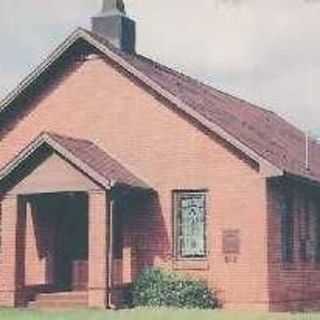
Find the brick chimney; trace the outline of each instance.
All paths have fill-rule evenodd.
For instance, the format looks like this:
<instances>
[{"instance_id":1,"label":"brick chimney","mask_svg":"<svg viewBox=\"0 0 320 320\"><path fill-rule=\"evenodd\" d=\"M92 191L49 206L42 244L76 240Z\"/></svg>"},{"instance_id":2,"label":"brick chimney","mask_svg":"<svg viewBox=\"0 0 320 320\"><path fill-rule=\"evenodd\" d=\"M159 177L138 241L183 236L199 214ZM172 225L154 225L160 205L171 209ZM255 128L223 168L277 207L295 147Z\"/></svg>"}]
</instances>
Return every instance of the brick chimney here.
<instances>
[{"instance_id":1,"label":"brick chimney","mask_svg":"<svg viewBox=\"0 0 320 320\"><path fill-rule=\"evenodd\" d=\"M112 44L116 47L128 53L135 53L136 29L135 22L126 15L125 8L124 4L122 0L103 0L103 4L102 11L96 15L92 17L92 31L102 36L108 40Z\"/></svg>"}]
</instances>

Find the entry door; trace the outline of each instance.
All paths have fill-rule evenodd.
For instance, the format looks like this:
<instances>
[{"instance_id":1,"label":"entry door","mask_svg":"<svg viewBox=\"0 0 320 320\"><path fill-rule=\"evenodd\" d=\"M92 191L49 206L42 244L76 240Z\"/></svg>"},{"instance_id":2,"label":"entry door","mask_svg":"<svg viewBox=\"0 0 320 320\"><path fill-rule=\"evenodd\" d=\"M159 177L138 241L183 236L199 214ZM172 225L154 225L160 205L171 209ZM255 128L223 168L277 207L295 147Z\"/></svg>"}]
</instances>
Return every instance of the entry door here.
<instances>
[{"instance_id":1,"label":"entry door","mask_svg":"<svg viewBox=\"0 0 320 320\"><path fill-rule=\"evenodd\" d=\"M77 278L73 273L78 270L75 266L79 265L79 262L88 260L88 212L87 197L82 194L74 194L72 195L68 195L61 198L61 208L57 216L56 241L55 264L56 286L58 290L71 290L74 286L73 279Z\"/></svg>"}]
</instances>

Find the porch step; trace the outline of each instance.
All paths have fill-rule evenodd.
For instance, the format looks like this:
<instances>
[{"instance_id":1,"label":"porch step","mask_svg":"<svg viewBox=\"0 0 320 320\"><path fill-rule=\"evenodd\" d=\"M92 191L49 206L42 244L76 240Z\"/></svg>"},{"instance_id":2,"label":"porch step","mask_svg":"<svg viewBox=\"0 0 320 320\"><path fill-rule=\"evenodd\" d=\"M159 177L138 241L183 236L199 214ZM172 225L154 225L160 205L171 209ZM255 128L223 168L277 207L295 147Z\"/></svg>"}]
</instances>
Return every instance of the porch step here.
<instances>
[{"instance_id":1,"label":"porch step","mask_svg":"<svg viewBox=\"0 0 320 320\"><path fill-rule=\"evenodd\" d=\"M61 308L65 309L72 308L86 308L88 305L88 296L87 292L83 291L84 292L78 291L80 292L70 292L48 293L43 293L36 296L35 300L29 303L29 307L34 308L44 308L48 309L55 308Z\"/></svg>"}]
</instances>

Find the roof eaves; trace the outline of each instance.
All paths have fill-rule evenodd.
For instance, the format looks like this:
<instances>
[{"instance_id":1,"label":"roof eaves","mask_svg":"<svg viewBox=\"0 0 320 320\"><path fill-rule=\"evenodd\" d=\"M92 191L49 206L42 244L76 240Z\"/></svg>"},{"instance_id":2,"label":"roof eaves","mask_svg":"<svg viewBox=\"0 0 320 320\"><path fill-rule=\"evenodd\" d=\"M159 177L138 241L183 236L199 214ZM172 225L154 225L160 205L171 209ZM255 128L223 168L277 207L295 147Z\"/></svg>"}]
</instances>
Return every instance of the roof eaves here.
<instances>
[{"instance_id":1,"label":"roof eaves","mask_svg":"<svg viewBox=\"0 0 320 320\"><path fill-rule=\"evenodd\" d=\"M29 145L18 154L14 159L14 160L8 163L0 170L0 180L1 180L6 176L8 175L19 166L19 164L23 162L26 159L37 149L44 143L43 136L39 136L33 143Z\"/></svg>"},{"instance_id":2,"label":"roof eaves","mask_svg":"<svg viewBox=\"0 0 320 320\"><path fill-rule=\"evenodd\" d=\"M0 113L4 111L31 83L39 76L46 71L48 67L58 59L65 51L67 49L78 39L83 35L83 29L78 28L71 34L51 53L41 64L36 67L18 84L16 88L11 91L8 95L4 97L4 99L0 101Z\"/></svg>"},{"instance_id":3,"label":"roof eaves","mask_svg":"<svg viewBox=\"0 0 320 320\"><path fill-rule=\"evenodd\" d=\"M316 177L311 175L299 175L294 173L288 172L290 171L285 171L284 174L284 176L290 177L298 181L302 182L306 182L313 185L317 185L319 188L320 182L319 178Z\"/></svg>"}]
</instances>

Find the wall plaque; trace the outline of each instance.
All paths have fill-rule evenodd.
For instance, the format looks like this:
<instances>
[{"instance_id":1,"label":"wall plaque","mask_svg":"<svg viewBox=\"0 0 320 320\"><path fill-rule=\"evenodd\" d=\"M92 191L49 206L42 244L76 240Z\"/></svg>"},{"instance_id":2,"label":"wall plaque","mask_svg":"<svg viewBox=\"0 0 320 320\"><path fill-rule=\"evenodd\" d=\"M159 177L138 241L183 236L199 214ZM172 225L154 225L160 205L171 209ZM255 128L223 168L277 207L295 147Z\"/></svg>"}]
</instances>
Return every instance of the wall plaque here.
<instances>
[{"instance_id":1,"label":"wall plaque","mask_svg":"<svg viewBox=\"0 0 320 320\"><path fill-rule=\"evenodd\" d=\"M239 254L240 252L240 231L238 230L225 230L223 231L223 235L222 246L223 254Z\"/></svg>"}]
</instances>

